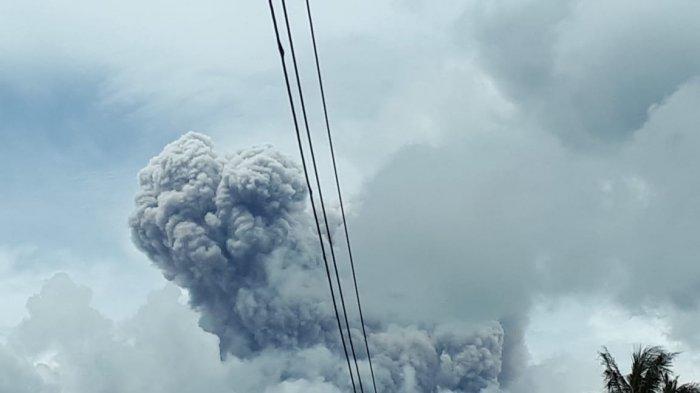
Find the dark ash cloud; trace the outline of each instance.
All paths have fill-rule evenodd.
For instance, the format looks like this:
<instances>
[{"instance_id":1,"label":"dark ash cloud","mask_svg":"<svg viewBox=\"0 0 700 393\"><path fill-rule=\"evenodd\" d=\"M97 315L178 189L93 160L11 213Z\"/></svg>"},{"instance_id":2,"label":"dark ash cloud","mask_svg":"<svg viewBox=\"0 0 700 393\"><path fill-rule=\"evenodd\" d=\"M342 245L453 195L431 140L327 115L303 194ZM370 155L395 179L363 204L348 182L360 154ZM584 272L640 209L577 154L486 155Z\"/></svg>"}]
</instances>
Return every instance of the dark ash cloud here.
<instances>
[{"instance_id":1,"label":"dark ash cloud","mask_svg":"<svg viewBox=\"0 0 700 393\"><path fill-rule=\"evenodd\" d=\"M271 352L295 353L320 347L333 354L336 366L323 375L324 380L344 390L350 381L342 371L341 353L332 308L327 297L317 243L306 206L307 194L299 166L269 147L253 148L222 158L214 153L211 141L201 134L189 133L169 145L139 173L140 190L136 198L136 209L130 220L134 243L150 257L168 279L188 290L191 305L201 314L200 326L219 337L221 355L256 360ZM400 326L376 318L370 322L370 343L375 348L378 384L383 391L420 392L452 391L475 392L496 384L501 365L503 331L497 323L485 329L476 330L447 324L409 325ZM280 381L310 378L309 372L299 365L291 365Z\"/></svg>"}]
</instances>

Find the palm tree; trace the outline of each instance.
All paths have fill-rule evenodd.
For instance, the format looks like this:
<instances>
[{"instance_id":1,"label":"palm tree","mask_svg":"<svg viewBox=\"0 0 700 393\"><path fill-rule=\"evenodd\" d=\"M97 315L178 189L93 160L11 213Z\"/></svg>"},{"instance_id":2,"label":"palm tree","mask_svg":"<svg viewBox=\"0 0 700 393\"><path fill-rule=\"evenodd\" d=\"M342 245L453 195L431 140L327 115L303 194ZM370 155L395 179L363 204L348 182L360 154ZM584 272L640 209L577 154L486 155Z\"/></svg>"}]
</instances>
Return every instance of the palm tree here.
<instances>
[{"instance_id":1,"label":"palm tree","mask_svg":"<svg viewBox=\"0 0 700 393\"><path fill-rule=\"evenodd\" d=\"M672 378L671 364L677 353L668 352L658 346L640 347L633 353L631 373L623 375L609 351L604 346L603 351L599 353L602 363L605 368L604 375L606 392L611 393L700 393L700 387L695 384L686 384L678 386L677 378Z\"/></svg>"},{"instance_id":2,"label":"palm tree","mask_svg":"<svg viewBox=\"0 0 700 393\"><path fill-rule=\"evenodd\" d=\"M668 374L664 374L664 386L660 393L700 393L700 385L693 383L688 383L678 386L678 377L673 378Z\"/></svg>"}]
</instances>

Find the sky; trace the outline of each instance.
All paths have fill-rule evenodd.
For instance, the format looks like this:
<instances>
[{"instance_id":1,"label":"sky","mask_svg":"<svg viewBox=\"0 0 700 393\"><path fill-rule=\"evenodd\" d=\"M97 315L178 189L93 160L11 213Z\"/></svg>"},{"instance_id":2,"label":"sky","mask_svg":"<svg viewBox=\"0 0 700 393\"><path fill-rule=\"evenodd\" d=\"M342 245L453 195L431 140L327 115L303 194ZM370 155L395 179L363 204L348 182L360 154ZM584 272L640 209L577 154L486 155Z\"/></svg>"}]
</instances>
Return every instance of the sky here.
<instances>
[{"instance_id":1,"label":"sky","mask_svg":"<svg viewBox=\"0 0 700 393\"><path fill-rule=\"evenodd\" d=\"M700 6L696 1L452 0L312 2L331 120L366 314L376 322L376 346L403 354L398 337L427 337L435 343L454 326L499 326L502 342L498 386L454 388L466 392L598 392L602 387L597 351L607 345L624 365L635 344L661 345L681 353L675 363L682 380L700 380L699 277L700 186L697 181L700 116L700 31L696 27ZM249 357L241 347L219 345L223 330L199 320L204 315L216 319L206 298L196 307L198 285L184 279L171 283L162 275L172 268L159 251L146 249L152 238L132 233L148 223L136 198L162 186L138 178L139 170L162 171L170 151L165 146L180 139L184 156L191 154L184 134L193 130L211 138L199 148L223 163L211 176L238 180L247 169L246 153L291 168L298 156L267 4L236 1L172 2L0 1L0 182L0 344L0 392L115 391L194 392L206 385L210 391L331 392L340 388L328 369L286 380L271 352ZM302 1L289 1L312 127L321 136L323 126ZM322 369L334 347L324 342L288 356ZM293 225L305 226L304 206L288 205ZM319 156L323 182L332 189L329 157ZM224 249L228 239L217 233L211 240ZM257 147L269 144L286 159ZM296 185L291 169L281 177ZM317 150L326 151L326 141L319 137ZM312 251L297 259L318 259ZM332 215L338 208L329 191ZM264 382L275 369L275 383ZM412 391L397 382L396 391ZM296 242L308 244L301 231Z\"/></svg>"}]
</instances>

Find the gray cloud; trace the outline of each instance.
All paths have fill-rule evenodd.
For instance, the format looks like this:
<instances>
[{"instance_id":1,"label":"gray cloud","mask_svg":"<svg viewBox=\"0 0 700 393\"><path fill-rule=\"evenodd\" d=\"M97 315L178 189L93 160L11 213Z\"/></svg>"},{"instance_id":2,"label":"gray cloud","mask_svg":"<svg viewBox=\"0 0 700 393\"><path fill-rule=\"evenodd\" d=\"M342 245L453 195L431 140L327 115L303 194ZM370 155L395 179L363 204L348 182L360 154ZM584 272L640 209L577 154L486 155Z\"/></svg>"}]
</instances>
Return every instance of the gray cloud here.
<instances>
[{"instance_id":1,"label":"gray cloud","mask_svg":"<svg viewBox=\"0 0 700 393\"><path fill-rule=\"evenodd\" d=\"M130 220L134 242L160 267L166 278L188 290L191 305L201 314L200 326L219 337L221 356L231 354L239 358L258 359L271 351L285 351L293 354L320 346L333 354L336 365L341 366L338 338L332 308L327 298L323 274L309 213L306 208L307 193L299 167L269 147L253 148L220 159L214 152L211 141L201 134L189 133L168 146L139 173L140 191L136 198L136 209ZM474 393L496 382L501 366L502 330L498 324L485 330L468 330L463 326L432 324L422 328L411 325L399 327L376 318L369 323L371 333L369 339L377 354L378 380L384 391L435 391L441 389ZM280 381L309 378L308 371L291 363ZM347 390L347 376L338 372L337 366L323 379ZM353 332L359 342L358 330Z\"/></svg>"},{"instance_id":2,"label":"gray cloud","mask_svg":"<svg viewBox=\"0 0 700 393\"><path fill-rule=\"evenodd\" d=\"M130 221L135 242L163 271L164 277L189 290L192 305L203 313L202 325L221 338L222 354L230 352L238 356L246 356L267 346L280 347L307 347L318 342L336 343L329 306L319 291L314 292L304 275L319 278L317 255L305 249L310 227L304 208L306 193L299 169L288 160L267 147L241 152L225 159L219 159L213 151L211 142L202 135L190 133L168 146L139 174L141 190L136 198L137 209ZM299 279L298 287L281 285L289 276L292 283Z\"/></svg>"},{"instance_id":3,"label":"gray cloud","mask_svg":"<svg viewBox=\"0 0 700 393\"><path fill-rule=\"evenodd\" d=\"M691 49L700 45L700 32L692 28L700 12L700 6L695 1L677 1L672 6L652 1L553 1L549 0L515 1L478 2L467 11L458 29L462 42L478 51L477 60L507 93L535 120L570 143L588 146L626 139L646 121L648 108L673 92L686 81L700 72L700 56Z\"/></svg>"},{"instance_id":4,"label":"gray cloud","mask_svg":"<svg viewBox=\"0 0 700 393\"><path fill-rule=\"evenodd\" d=\"M433 332L419 329L391 326L387 331L371 334L370 339L375 356L373 361L378 366L378 389L382 391L429 392L446 390L464 392L478 392L496 382L501 366L502 331L500 326L495 326L476 333L465 327L440 326Z\"/></svg>"},{"instance_id":5,"label":"gray cloud","mask_svg":"<svg viewBox=\"0 0 700 393\"><path fill-rule=\"evenodd\" d=\"M671 306L686 310L697 310L698 266L694 259L700 252L693 234L700 231L698 211L694 207L700 191L695 182L699 141L697 134L698 114L693 108L700 104L700 83L694 78L650 109L648 121L616 151L589 155L568 148L551 134L510 126L503 130L483 132L472 130L452 137L444 144L436 147L418 146L404 149L367 185L362 207L357 211L352 225L359 260L383 262L364 265L361 272L375 313L393 313L398 318L414 321L493 319L524 315L537 296L602 294L611 296L632 309L643 311L646 307Z\"/></svg>"},{"instance_id":6,"label":"gray cloud","mask_svg":"<svg viewBox=\"0 0 700 393\"><path fill-rule=\"evenodd\" d=\"M697 104L698 81L691 81L649 111L649 120L614 154L590 155L571 150L550 134L514 127L451 136L448 143L436 147L418 146L404 149L367 184L361 207L355 213L352 224L364 288L372 302L367 311L373 324L372 342L388 354L394 351L376 339L388 326L383 319L407 326L464 321L504 320L506 328L505 346L498 345L498 371L502 382L522 380L518 376L528 358L522 339L527 311L537 295L607 292L631 307L639 308L651 304L672 304L678 307L693 307L696 268L689 258L696 246L691 234L697 218L678 208L690 204L698 190L690 183L693 153L699 144L693 133L696 116L690 108ZM132 220L137 243L164 269L166 276L178 281L178 275L167 272L173 262L189 269L210 254L178 250L179 237L199 233L207 235L189 244L212 244L203 249L226 250L220 254L235 268L238 254L244 266L250 254L240 253L226 238L246 249L260 250L256 257L265 268L231 289L236 296L218 296L231 304L232 315L211 312L210 298L192 293L193 305L203 313L200 325L222 337L222 350L243 356L255 356L269 346L287 349L322 344L337 354L337 338L333 333L306 341L286 316L290 309L316 311L307 323L325 332L334 332L324 291L298 293L299 288L323 288L303 200L303 188L284 176L267 176L236 198L238 191L217 194L252 182L245 179L276 166L267 159L252 172L245 163L259 155L274 155L271 150L258 149L219 160L201 137L189 135L171 145L144 170L137 212ZM216 177L219 170L223 186L205 186L208 201L193 201L178 207L168 201L190 201L187 190ZM426 350L413 369L433 381L445 381ZM255 235L250 239L236 237L236 225L224 225L239 214L266 218L244 220ZM404 335L406 340L428 336L436 353L442 344L433 328ZM390 372L383 382L421 385L421 378L406 382L406 372ZM283 242L275 240L277 217L284 217L284 227L293 228ZM293 183L281 194L278 187L266 191L272 178ZM143 219L150 216L163 218L156 229L140 232L156 221ZM160 189L157 173L176 180ZM677 268L659 270L659 258L665 258ZM275 328L250 338L245 333L271 326ZM174 149L196 141L208 147ZM274 210L257 207L249 200L262 200ZM458 381L456 387L468 387L470 382ZM184 224L187 231L174 230ZM178 282L189 289L187 280ZM305 274L278 274L285 271Z\"/></svg>"},{"instance_id":7,"label":"gray cloud","mask_svg":"<svg viewBox=\"0 0 700 393\"><path fill-rule=\"evenodd\" d=\"M110 321L90 305L91 290L76 284L66 274L56 274L28 303L28 317L11 331L7 345L0 347L0 392L50 393L62 391L85 393L97 391L128 392L148 390L155 393L230 392L263 392L278 393L311 392L335 393L348 390L345 366L338 353L320 343L306 348L282 348L270 346L246 359L234 358L219 360L218 338L202 330L198 325L199 313L183 304L181 291L171 285L153 293L133 317L121 322ZM495 324L475 331L473 327L442 326L430 331L407 326L392 326L371 336L371 344L378 354L376 358L379 388L383 391L418 392L439 391L478 392L486 385L493 386L498 369L502 333L499 326Z\"/></svg>"}]
</instances>

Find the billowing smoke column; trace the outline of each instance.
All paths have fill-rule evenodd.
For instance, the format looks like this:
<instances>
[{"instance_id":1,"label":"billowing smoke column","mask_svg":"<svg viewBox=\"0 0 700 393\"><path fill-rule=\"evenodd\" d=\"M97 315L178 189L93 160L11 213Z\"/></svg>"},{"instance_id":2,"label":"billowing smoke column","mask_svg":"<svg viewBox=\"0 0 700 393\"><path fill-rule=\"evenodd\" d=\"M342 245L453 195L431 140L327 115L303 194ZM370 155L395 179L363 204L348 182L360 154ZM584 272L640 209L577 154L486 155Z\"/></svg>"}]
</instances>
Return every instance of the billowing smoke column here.
<instances>
[{"instance_id":1,"label":"billowing smoke column","mask_svg":"<svg viewBox=\"0 0 700 393\"><path fill-rule=\"evenodd\" d=\"M321 376L342 391L347 391L349 381L342 369L344 359L319 257L318 243L306 205L308 197L303 175L297 165L270 147L260 147L242 151L224 158L215 155L211 141L206 136L190 132L169 145L140 172L136 209L129 221L134 241L162 271L164 276L189 292L191 306L201 314L200 326L219 337L222 358L229 354L252 361L275 351L288 354L314 348L326 349L337 358L337 366ZM502 330L498 324L478 332L447 326L434 326L425 329L387 325L379 321L371 321L370 344L375 350L374 360L379 387L386 392L478 392L489 386L494 386L501 367ZM279 373L279 381L304 379L303 366L290 363L288 372Z\"/></svg>"},{"instance_id":2,"label":"billowing smoke column","mask_svg":"<svg viewBox=\"0 0 700 393\"><path fill-rule=\"evenodd\" d=\"M320 293L313 293L308 284L314 280L317 273L315 255L305 249L308 224L303 210L306 193L297 166L269 148L258 148L239 153L226 159L220 159L213 153L210 140L202 135L190 133L168 146L141 171L139 177L141 189L136 199L137 209L130 221L134 242L162 269L164 276L189 291L192 305L202 313L201 326L219 337L222 355L228 352L244 357L268 347L294 348L308 346L320 342L333 342L327 335L333 331L328 307Z\"/></svg>"}]
</instances>

